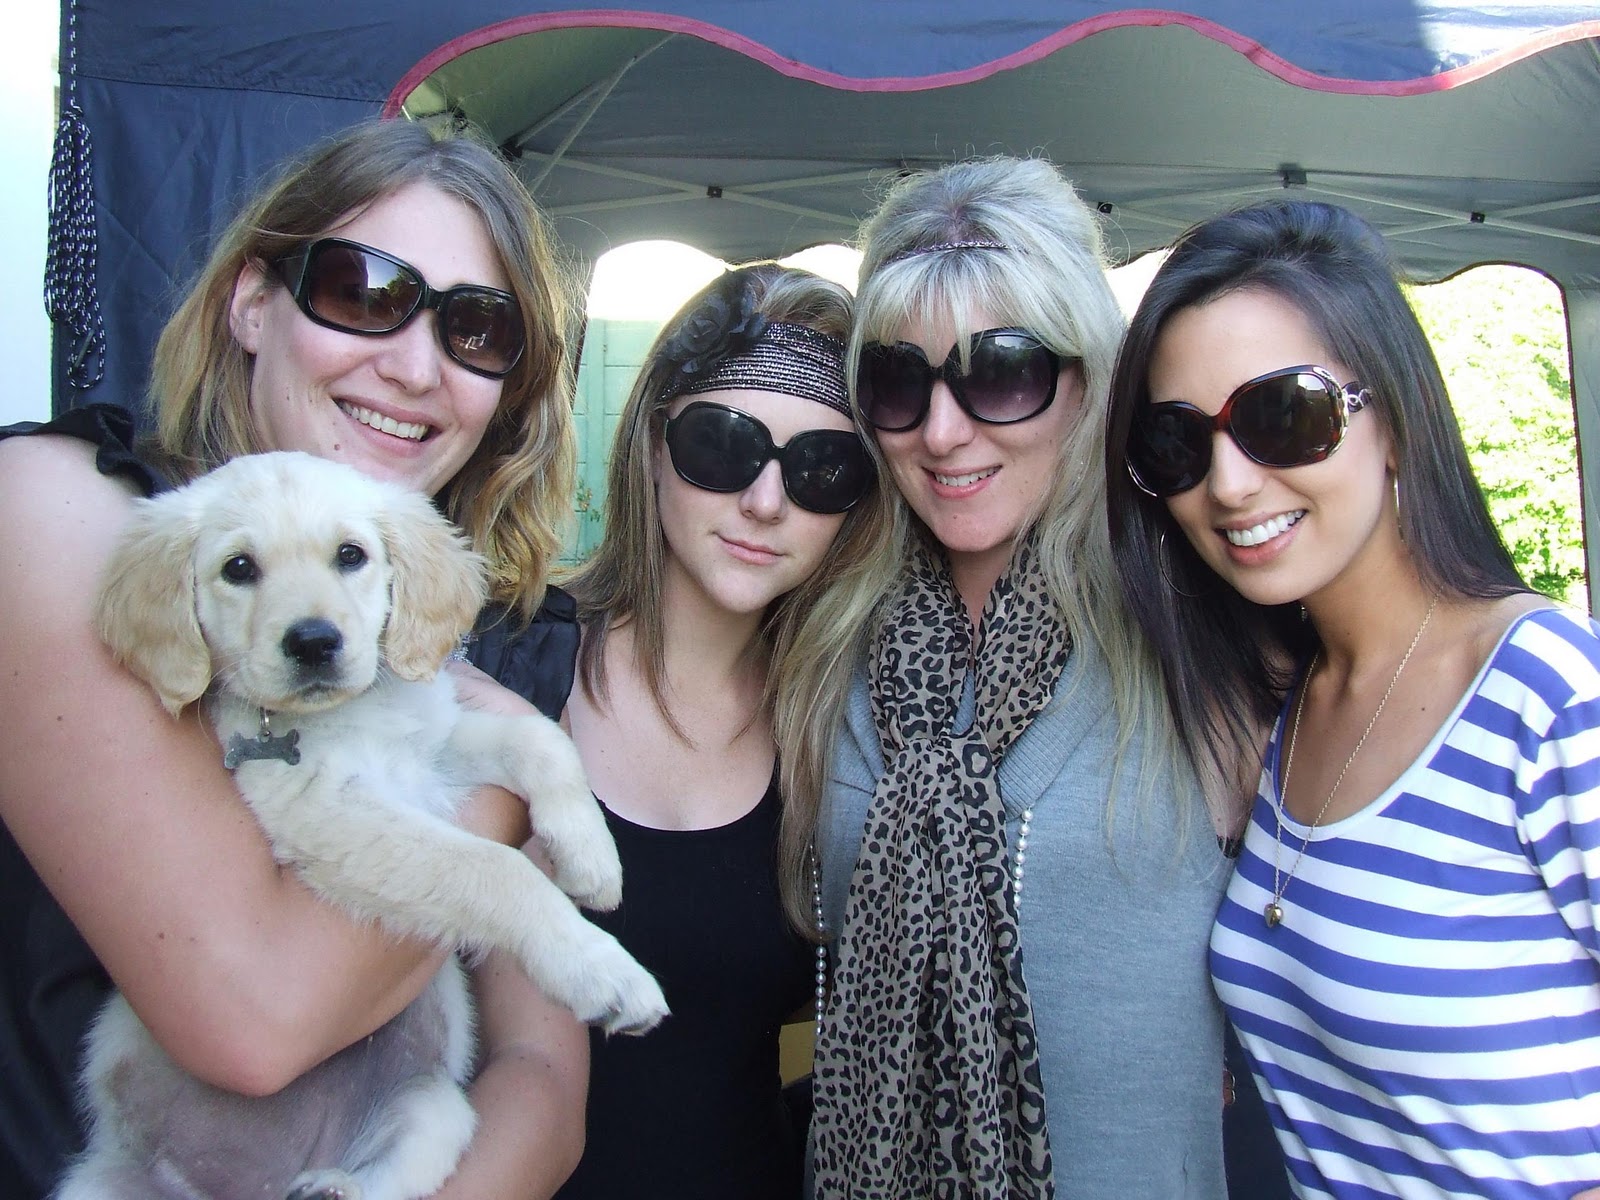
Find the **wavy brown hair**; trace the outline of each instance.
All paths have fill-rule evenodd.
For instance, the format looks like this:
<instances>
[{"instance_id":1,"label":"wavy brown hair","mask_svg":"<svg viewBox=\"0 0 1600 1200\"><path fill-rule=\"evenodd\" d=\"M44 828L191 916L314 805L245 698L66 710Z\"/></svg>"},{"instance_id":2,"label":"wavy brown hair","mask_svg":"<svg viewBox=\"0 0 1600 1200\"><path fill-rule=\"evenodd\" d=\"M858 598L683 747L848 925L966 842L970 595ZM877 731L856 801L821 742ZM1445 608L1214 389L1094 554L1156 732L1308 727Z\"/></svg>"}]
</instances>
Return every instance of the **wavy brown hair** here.
<instances>
[{"instance_id":1,"label":"wavy brown hair","mask_svg":"<svg viewBox=\"0 0 1600 1200\"><path fill-rule=\"evenodd\" d=\"M233 339L229 317L235 283L247 263L259 266L271 286L282 286L266 267L411 183L426 182L471 208L484 223L521 309L527 351L504 383L497 411L469 460L435 499L491 563L493 597L527 620L539 608L548 571L562 548L574 488L576 453L572 417L574 383L572 354L580 311L571 301L571 271L558 256L548 222L498 153L471 133L394 119L357 124L327 139L287 166L253 198L224 230L186 297L164 329L155 351L150 389L156 420L154 454L172 476L185 481L238 455L264 450L250 416L252 360Z\"/></svg>"}]
</instances>

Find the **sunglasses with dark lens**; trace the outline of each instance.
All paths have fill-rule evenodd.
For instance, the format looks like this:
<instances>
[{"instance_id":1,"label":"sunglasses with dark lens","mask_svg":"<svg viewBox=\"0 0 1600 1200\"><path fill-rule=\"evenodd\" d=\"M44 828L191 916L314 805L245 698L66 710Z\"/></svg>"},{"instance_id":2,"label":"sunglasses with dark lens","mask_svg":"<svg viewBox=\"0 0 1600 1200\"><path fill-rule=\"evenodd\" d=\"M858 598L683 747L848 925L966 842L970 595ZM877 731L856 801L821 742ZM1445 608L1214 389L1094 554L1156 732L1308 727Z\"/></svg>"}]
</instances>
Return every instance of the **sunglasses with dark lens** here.
<instances>
[{"instance_id":1,"label":"sunglasses with dark lens","mask_svg":"<svg viewBox=\"0 0 1600 1200\"><path fill-rule=\"evenodd\" d=\"M399 330L424 309L436 312L439 337L448 356L469 371L491 378L503 378L513 370L524 350L524 329L517 298L497 289L476 285L462 285L439 291L430 287L416 268L382 251L340 238L322 238L277 261L277 269L301 311L319 325L355 335L383 335Z\"/></svg>"},{"instance_id":2,"label":"sunglasses with dark lens","mask_svg":"<svg viewBox=\"0 0 1600 1200\"><path fill-rule=\"evenodd\" d=\"M1214 434L1225 431L1246 456L1265 467L1288 468L1314 464L1326 459L1340 446L1350 417L1370 403L1368 391L1356 382L1341 386L1326 369L1314 366L1298 366L1277 370L1247 381L1234 391L1214 418L1188 402L1174 401L1146 405L1135 417L1127 445L1127 466L1134 483L1151 496L1164 497L1187 491L1203 481L1211 468Z\"/></svg>"},{"instance_id":3,"label":"sunglasses with dark lens","mask_svg":"<svg viewBox=\"0 0 1600 1200\"><path fill-rule=\"evenodd\" d=\"M752 485L770 460L778 458L784 487L791 500L802 509L823 514L843 513L860 500L874 481L874 468L859 435L852 430L818 429L798 433L781 447L774 445L768 428L761 421L737 409L711 402L697 401L689 404L665 424L664 438L676 473L693 486L719 493L739 492Z\"/></svg>"},{"instance_id":4,"label":"sunglasses with dark lens","mask_svg":"<svg viewBox=\"0 0 1600 1200\"><path fill-rule=\"evenodd\" d=\"M944 380L961 409L978 421L990 424L1007 424L1026 420L1043 412L1054 400L1063 360L1030 332L1014 328L997 328L973 334L969 344L969 371L961 372L959 345L953 347L943 363L933 367L919 347L906 343L866 343L861 349L856 375L856 404L863 418L873 427L884 432L906 432L920 425L929 411L934 382Z\"/></svg>"}]
</instances>

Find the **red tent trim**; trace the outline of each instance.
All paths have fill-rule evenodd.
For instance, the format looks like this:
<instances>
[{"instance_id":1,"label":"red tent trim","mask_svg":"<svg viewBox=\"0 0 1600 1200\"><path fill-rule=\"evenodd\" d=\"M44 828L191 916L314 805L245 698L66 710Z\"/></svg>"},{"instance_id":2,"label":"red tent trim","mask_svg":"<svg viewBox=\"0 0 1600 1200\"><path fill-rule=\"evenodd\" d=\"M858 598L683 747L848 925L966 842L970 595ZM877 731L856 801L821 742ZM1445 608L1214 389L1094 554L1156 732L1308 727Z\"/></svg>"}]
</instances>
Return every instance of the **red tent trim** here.
<instances>
[{"instance_id":1,"label":"red tent trim","mask_svg":"<svg viewBox=\"0 0 1600 1200\"><path fill-rule=\"evenodd\" d=\"M1264 71L1300 88L1338 94L1405 96L1443 91L1478 79L1562 43L1600 37L1600 19L1555 28L1455 69L1428 76L1396 81L1377 81L1323 76L1294 65L1256 41L1206 19L1165 9L1131 8L1079 21L1010 55L962 70L914 77L853 78L822 70L782 55L744 35L692 18L626 9L595 9L527 15L501 21L453 38L433 50L402 76L384 104L384 116L398 115L405 98L433 72L454 59L480 47L525 34L565 28L633 28L685 34L730 49L787 76L848 92L912 92L966 84L1035 62L1064 47L1108 29L1127 27L1180 25L1236 51Z\"/></svg>"}]
</instances>

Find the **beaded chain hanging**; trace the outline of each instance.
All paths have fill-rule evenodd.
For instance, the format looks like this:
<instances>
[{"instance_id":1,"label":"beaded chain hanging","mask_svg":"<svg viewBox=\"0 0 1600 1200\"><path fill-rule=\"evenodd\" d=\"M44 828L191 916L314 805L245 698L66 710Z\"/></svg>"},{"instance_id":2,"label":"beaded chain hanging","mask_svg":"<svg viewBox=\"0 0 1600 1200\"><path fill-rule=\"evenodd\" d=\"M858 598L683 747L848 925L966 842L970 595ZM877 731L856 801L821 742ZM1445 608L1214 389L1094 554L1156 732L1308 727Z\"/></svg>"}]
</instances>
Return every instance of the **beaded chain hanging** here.
<instances>
[{"instance_id":1,"label":"beaded chain hanging","mask_svg":"<svg viewBox=\"0 0 1600 1200\"><path fill-rule=\"evenodd\" d=\"M813 897L814 926L818 940L815 946L815 989L814 1012L816 1024L820 1027L826 997L828 957L825 941L825 927L820 882L820 869L819 860L814 843L810 853L810 868Z\"/></svg>"},{"instance_id":2,"label":"beaded chain hanging","mask_svg":"<svg viewBox=\"0 0 1600 1200\"><path fill-rule=\"evenodd\" d=\"M106 335L97 292L97 238L92 187L92 148L88 125L76 97L77 2L73 0L64 9L61 109L49 175L49 207L44 297L47 314L66 334L72 349L66 365L66 381L75 389L86 390L97 385L104 373Z\"/></svg>"}]
</instances>

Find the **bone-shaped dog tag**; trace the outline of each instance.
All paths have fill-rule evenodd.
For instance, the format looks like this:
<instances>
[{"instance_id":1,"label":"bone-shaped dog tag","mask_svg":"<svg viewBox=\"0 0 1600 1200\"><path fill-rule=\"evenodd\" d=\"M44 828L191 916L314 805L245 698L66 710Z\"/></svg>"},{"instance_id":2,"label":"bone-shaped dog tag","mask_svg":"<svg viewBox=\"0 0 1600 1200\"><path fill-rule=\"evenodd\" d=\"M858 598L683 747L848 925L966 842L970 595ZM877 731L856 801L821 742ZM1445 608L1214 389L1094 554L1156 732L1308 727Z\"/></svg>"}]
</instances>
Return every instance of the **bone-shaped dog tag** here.
<instances>
[{"instance_id":1,"label":"bone-shaped dog tag","mask_svg":"<svg viewBox=\"0 0 1600 1200\"><path fill-rule=\"evenodd\" d=\"M301 756L297 746L299 735L297 730L290 730L284 735L276 736L264 731L257 738L249 738L237 733L232 736L224 756L224 766L232 771L245 761L260 760L278 760L290 765L297 765Z\"/></svg>"}]
</instances>

